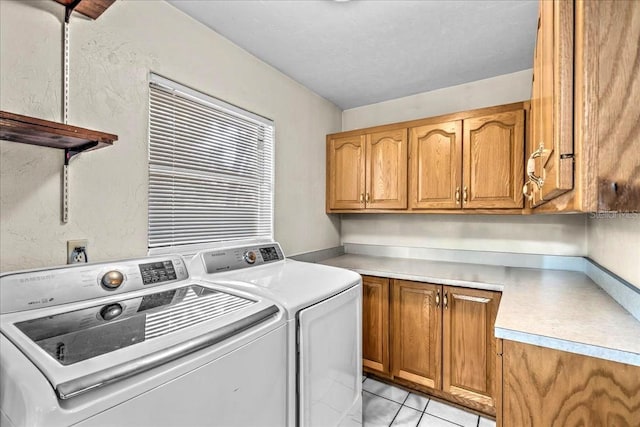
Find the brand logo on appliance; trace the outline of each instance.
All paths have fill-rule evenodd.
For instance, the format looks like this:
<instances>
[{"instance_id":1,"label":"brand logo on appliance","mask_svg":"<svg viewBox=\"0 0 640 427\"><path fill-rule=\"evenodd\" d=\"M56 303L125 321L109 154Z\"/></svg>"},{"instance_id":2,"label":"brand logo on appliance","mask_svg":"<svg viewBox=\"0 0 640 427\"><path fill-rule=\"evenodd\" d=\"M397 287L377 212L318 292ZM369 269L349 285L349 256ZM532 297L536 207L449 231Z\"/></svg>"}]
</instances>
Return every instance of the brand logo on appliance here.
<instances>
[{"instance_id":1,"label":"brand logo on appliance","mask_svg":"<svg viewBox=\"0 0 640 427\"><path fill-rule=\"evenodd\" d=\"M55 299L53 298L41 298L43 299L31 301L26 304L30 305L41 304L45 304L53 301Z\"/></svg>"},{"instance_id":2,"label":"brand logo on appliance","mask_svg":"<svg viewBox=\"0 0 640 427\"><path fill-rule=\"evenodd\" d=\"M21 283L38 282L36 281L50 280L54 278L56 276L53 274L49 274L47 275L37 276L33 276L19 279L19 282Z\"/></svg>"}]
</instances>

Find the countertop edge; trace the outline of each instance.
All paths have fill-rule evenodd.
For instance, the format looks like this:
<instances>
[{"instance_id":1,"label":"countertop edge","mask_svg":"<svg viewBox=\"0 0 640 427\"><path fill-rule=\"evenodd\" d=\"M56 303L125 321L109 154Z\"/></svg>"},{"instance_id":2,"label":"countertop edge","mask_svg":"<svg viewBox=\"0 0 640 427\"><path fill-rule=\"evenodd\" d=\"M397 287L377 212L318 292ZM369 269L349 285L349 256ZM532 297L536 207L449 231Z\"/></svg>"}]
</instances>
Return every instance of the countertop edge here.
<instances>
[{"instance_id":1,"label":"countertop edge","mask_svg":"<svg viewBox=\"0 0 640 427\"><path fill-rule=\"evenodd\" d=\"M427 282L439 285L455 286L483 290L488 290L501 292L505 289L503 284L483 282L468 281L464 280L446 279L436 277L420 275L414 275L390 271L355 268L339 267L349 269L362 275L366 275L412 281Z\"/></svg>"},{"instance_id":2,"label":"countertop edge","mask_svg":"<svg viewBox=\"0 0 640 427\"><path fill-rule=\"evenodd\" d=\"M501 339L513 341L582 355L611 361L640 367L640 354L588 344L529 333L502 328L495 327L495 337Z\"/></svg>"}]
</instances>

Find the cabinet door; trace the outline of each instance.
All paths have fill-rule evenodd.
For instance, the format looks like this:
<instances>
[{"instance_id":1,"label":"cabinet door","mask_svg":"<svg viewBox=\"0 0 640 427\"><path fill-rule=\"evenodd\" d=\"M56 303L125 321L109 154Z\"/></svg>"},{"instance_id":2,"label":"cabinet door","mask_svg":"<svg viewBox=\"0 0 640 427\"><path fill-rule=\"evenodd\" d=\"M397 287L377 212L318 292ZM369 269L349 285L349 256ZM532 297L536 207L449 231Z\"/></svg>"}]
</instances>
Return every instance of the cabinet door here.
<instances>
[{"instance_id":1,"label":"cabinet door","mask_svg":"<svg viewBox=\"0 0 640 427\"><path fill-rule=\"evenodd\" d=\"M401 129L367 135L366 162L367 166L366 195L366 207L374 209L407 209L407 129Z\"/></svg>"},{"instance_id":2,"label":"cabinet door","mask_svg":"<svg viewBox=\"0 0 640 427\"><path fill-rule=\"evenodd\" d=\"M462 121L457 121L423 126L410 129L410 207L421 209L445 209L461 207L462 159Z\"/></svg>"},{"instance_id":3,"label":"cabinet door","mask_svg":"<svg viewBox=\"0 0 640 427\"><path fill-rule=\"evenodd\" d=\"M364 208L365 176L365 136L355 136L353 137L336 138L330 140L327 147L328 171L327 177L328 181L328 209L357 209Z\"/></svg>"},{"instance_id":4,"label":"cabinet door","mask_svg":"<svg viewBox=\"0 0 640 427\"><path fill-rule=\"evenodd\" d=\"M497 415L499 419L503 417L502 426L534 427L540 426L640 426L640 367L615 362L522 343L504 340L503 347L503 411Z\"/></svg>"},{"instance_id":5,"label":"cabinet door","mask_svg":"<svg viewBox=\"0 0 640 427\"><path fill-rule=\"evenodd\" d=\"M394 377L404 379L418 384L436 389L441 388L441 331L442 319L440 307L441 285L436 285L398 280L393 280L392 309L392 372Z\"/></svg>"},{"instance_id":6,"label":"cabinet door","mask_svg":"<svg viewBox=\"0 0 640 427\"><path fill-rule=\"evenodd\" d=\"M573 9L573 1L539 1L539 18L534 60L533 90L531 103L532 137L527 149L527 158L531 158L534 175L544 181L540 188L533 183L529 183L527 191L531 195L530 202L533 207L560 195L573 188Z\"/></svg>"},{"instance_id":7,"label":"cabinet door","mask_svg":"<svg viewBox=\"0 0 640 427\"><path fill-rule=\"evenodd\" d=\"M375 277L363 276L363 307L362 314L363 318L362 322L363 328L363 346L362 350L363 360L363 366L367 371L371 371L388 376L390 372L389 355L389 279Z\"/></svg>"},{"instance_id":8,"label":"cabinet door","mask_svg":"<svg viewBox=\"0 0 640 427\"><path fill-rule=\"evenodd\" d=\"M523 185L524 127L524 109L509 112L500 113L464 120L463 125L464 134L463 149L463 174L464 178L463 203L463 208L523 208L523 198L522 189Z\"/></svg>"},{"instance_id":9,"label":"cabinet door","mask_svg":"<svg viewBox=\"0 0 640 427\"><path fill-rule=\"evenodd\" d=\"M494 325L501 293L495 292L445 286L443 301L444 306L443 345L443 391L489 406L494 406L496 353L496 341L494 335Z\"/></svg>"}]
</instances>

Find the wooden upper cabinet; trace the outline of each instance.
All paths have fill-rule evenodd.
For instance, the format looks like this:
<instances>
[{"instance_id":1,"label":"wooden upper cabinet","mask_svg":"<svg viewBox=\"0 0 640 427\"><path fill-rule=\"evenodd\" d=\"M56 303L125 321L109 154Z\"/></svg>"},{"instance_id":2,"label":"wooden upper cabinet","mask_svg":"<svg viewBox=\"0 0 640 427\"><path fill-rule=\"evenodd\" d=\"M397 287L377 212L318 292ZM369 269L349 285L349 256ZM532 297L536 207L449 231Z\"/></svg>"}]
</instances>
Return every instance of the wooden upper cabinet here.
<instances>
[{"instance_id":1,"label":"wooden upper cabinet","mask_svg":"<svg viewBox=\"0 0 640 427\"><path fill-rule=\"evenodd\" d=\"M443 302L444 306L443 345L443 391L488 406L494 406L495 400L495 392L496 342L493 331L501 294L497 292L486 291L463 288L444 286Z\"/></svg>"},{"instance_id":2,"label":"wooden upper cabinet","mask_svg":"<svg viewBox=\"0 0 640 427\"><path fill-rule=\"evenodd\" d=\"M390 131L368 134L366 138L366 189L365 202L367 208L378 209L407 209L407 129L399 129Z\"/></svg>"},{"instance_id":3,"label":"wooden upper cabinet","mask_svg":"<svg viewBox=\"0 0 640 427\"><path fill-rule=\"evenodd\" d=\"M528 165L527 172L533 174L527 185L531 205L536 206L573 189L573 14L573 2L565 0L560 1L540 1L537 37L534 58L534 65L531 106L531 118L532 122L531 137L527 150Z\"/></svg>"},{"instance_id":4,"label":"wooden upper cabinet","mask_svg":"<svg viewBox=\"0 0 640 427\"><path fill-rule=\"evenodd\" d=\"M461 208L462 165L462 122L461 120L410 128L410 207L416 209L448 209Z\"/></svg>"},{"instance_id":5,"label":"wooden upper cabinet","mask_svg":"<svg viewBox=\"0 0 640 427\"><path fill-rule=\"evenodd\" d=\"M363 317L362 321L363 325L363 346L362 350L363 364L365 370L378 373L388 377L390 373L389 351L389 279L367 276L363 276Z\"/></svg>"},{"instance_id":6,"label":"wooden upper cabinet","mask_svg":"<svg viewBox=\"0 0 640 427\"><path fill-rule=\"evenodd\" d=\"M535 207L533 213L614 211L621 212L640 211L640 134L636 125L640 120L640 102L633 102L640 97L640 73L637 65L640 60L638 42L640 35L640 1L575 1L567 0L543 1L539 3L540 18L536 48L532 101L531 105L532 135L527 145L527 156L532 158L532 167L526 169L534 175L527 183L528 207Z\"/></svg>"},{"instance_id":7,"label":"wooden upper cabinet","mask_svg":"<svg viewBox=\"0 0 640 427\"><path fill-rule=\"evenodd\" d=\"M402 210L406 212L462 212L466 209L503 209L499 213L516 213L523 208L524 110L527 103L520 102L441 116L327 135L327 212L378 212Z\"/></svg>"},{"instance_id":8,"label":"wooden upper cabinet","mask_svg":"<svg viewBox=\"0 0 640 427\"><path fill-rule=\"evenodd\" d=\"M392 309L392 372L394 377L403 379L418 384L436 389L441 387L441 325L440 294L441 286L400 280L393 280Z\"/></svg>"},{"instance_id":9,"label":"wooden upper cabinet","mask_svg":"<svg viewBox=\"0 0 640 427\"><path fill-rule=\"evenodd\" d=\"M328 161L327 178L328 195L327 204L328 209L358 209L364 207L365 180L365 136L360 136L347 137L331 139L327 145L327 157Z\"/></svg>"},{"instance_id":10,"label":"wooden upper cabinet","mask_svg":"<svg viewBox=\"0 0 640 427\"><path fill-rule=\"evenodd\" d=\"M464 135L463 146L464 183L462 199L464 208L523 208L522 186L523 182L524 120L524 110L519 110L500 113L463 120Z\"/></svg>"}]
</instances>

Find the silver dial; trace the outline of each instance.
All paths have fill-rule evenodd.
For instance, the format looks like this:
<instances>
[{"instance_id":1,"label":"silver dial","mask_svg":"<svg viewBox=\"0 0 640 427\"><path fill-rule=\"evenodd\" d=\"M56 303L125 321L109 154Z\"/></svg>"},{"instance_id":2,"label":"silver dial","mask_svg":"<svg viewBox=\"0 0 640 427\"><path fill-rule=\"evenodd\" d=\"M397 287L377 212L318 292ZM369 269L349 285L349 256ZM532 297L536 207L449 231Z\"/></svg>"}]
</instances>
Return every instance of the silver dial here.
<instances>
[{"instance_id":1,"label":"silver dial","mask_svg":"<svg viewBox=\"0 0 640 427\"><path fill-rule=\"evenodd\" d=\"M124 276L121 272L116 270L113 270L108 272L103 275L100 284L105 288L111 290L116 289L121 286L124 281Z\"/></svg>"},{"instance_id":2,"label":"silver dial","mask_svg":"<svg viewBox=\"0 0 640 427\"><path fill-rule=\"evenodd\" d=\"M257 256L255 252L251 250L247 250L249 251L245 251L243 255L243 259L249 264L253 264L256 262Z\"/></svg>"}]
</instances>

